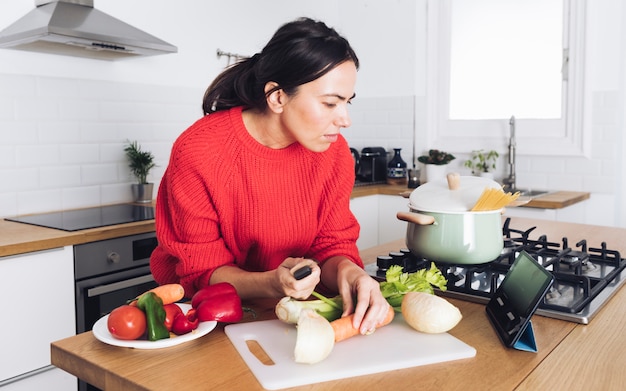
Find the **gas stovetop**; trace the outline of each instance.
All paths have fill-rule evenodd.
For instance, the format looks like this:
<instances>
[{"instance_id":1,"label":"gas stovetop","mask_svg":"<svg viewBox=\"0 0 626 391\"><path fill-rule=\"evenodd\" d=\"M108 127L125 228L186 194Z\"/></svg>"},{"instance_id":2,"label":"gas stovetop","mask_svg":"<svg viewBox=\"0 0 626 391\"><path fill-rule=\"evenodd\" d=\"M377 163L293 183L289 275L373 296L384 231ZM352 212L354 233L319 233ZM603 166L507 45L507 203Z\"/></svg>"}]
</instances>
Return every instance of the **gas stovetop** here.
<instances>
[{"instance_id":1,"label":"gas stovetop","mask_svg":"<svg viewBox=\"0 0 626 391\"><path fill-rule=\"evenodd\" d=\"M23 223L67 231L75 231L133 222L154 219L154 208L151 206L143 206L131 204L119 204L115 205L111 205L55 212L7 218L4 220Z\"/></svg>"},{"instance_id":2,"label":"gas stovetop","mask_svg":"<svg viewBox=\"0 0 626 391\"><path fill-rule=\"evenodd\" d=\"M401 265L407 273L431 266L431 261L439 268L448 281L447 290L439 293L444 296L486 304L501 282L520 251L524 250L555 276L555 282L540 304L536 313L540 315L585 324L589 322L602 307L619 289L626 282L626 260L622 258L618 251L607 249L605 242L598 248L588 247L585 239L572 246L565 237L559 243L549 241L544 234L534 241L528 238L536 226L524 231L509 228L510 219L506 219L503 226L504 248L500 256L491 262L477 265L457 265L428 260L414 256L407 248L377 258L376 264L367 265L366 269L370 275L379 280L384 280L386 269L393 264Z\"/></svg>"}]
</instances>

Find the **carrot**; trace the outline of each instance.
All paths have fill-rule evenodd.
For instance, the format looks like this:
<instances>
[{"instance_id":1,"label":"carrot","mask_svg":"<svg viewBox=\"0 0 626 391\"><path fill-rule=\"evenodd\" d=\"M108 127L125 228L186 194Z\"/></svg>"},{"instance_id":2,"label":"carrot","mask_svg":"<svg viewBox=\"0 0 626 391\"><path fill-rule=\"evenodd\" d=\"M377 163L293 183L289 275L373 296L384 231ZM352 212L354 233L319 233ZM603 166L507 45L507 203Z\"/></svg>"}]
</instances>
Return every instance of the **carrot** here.
<instances>
[{"instance_id":1,"label":"carrot","mask_svg":"<svg viewBox=\"0 0 626 391\"><path fill-rule=\"evenodd\" d=\"M163 305L174 303L180 300L184 297L184 289L181 284L173 283L171 284L166 284L158 286L148 291L137 297L137 299L147 293L152 292L156 294L163 301Z\"/></svg>"},{"instance_id":2,"label":"carrot","mask_svg":"<svg viewBox=\"0 0 626 391\"><path fill-rule=\"evenodd\" d=\"M330 323L334 331L335 335L335 342L339 342L360 334L359 330L353 327L353 322L354 314L337 319L331 322ZM389 306L387 315L383 322L376 327L377 328L383 327L388 324L394 319L395 313L393 307Z\"/></svg>"}]
</instances>

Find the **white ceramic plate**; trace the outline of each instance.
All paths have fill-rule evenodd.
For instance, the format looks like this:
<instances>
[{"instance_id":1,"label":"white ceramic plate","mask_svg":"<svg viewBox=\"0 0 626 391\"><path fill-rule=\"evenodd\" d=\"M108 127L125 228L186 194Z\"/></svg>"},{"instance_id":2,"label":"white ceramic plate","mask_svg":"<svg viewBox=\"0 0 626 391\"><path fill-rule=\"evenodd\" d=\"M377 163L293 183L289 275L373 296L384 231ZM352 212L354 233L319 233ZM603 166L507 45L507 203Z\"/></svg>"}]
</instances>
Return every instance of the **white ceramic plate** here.
<instances>
[{"instance_id":1,"label":"white ceramic plate","mask_svg":"<svg viewBox=\"0 0 626 391\"><path fill-rule=\"evenodd\" d=\"M190 333L179 336L172 334L170 338L155 341L141 340L121 340L112 336L108 330L107 323L109 315L106 315L98 320L94 325L92 330L95 338L107 344L123 347L127 347L141 349L158 349L178 345L196 339L205 335L212 331L217 325L217 321L210 321L200 322L198 328ZM188 304L176 304L186 313L192 306Z\"/></svg>"}]
</instances>

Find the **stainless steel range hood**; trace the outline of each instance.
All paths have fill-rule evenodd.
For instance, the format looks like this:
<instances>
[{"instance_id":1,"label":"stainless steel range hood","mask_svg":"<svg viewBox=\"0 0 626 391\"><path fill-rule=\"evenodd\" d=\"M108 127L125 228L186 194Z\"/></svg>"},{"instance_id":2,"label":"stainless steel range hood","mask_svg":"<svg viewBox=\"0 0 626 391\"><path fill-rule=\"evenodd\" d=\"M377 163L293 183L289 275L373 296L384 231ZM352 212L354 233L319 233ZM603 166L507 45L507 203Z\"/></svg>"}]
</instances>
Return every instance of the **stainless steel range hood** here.
<instances>
[{"instance_id":1,"label":"stainless steel range hood","mask_svg":"<svg viewBox=\"0 0 626 391\"><path fill-rule=\"evenodd\" d=\"M94 0L35 0L36 8L0 32L0 48L6 48L108 60L172 53L177 53L177 47L159 39L94 8Z\"/></svg>"}]
</instances>

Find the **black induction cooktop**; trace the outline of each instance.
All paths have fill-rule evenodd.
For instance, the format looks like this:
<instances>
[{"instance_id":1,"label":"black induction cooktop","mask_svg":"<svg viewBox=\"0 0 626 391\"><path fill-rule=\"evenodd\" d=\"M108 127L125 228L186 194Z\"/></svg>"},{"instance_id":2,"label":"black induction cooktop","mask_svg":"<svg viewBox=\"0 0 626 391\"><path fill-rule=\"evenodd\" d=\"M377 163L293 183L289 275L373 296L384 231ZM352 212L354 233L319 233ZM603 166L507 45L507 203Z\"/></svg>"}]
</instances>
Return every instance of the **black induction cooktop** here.
<instances>
[{"instance_id":1,"label":"black induction cooktop","mask_svg":"<svg viewBox=\"0 0 626 391\"><path fill-rule=\"evenodd\" d=\"M151 206L145 206L130 204L119 204L112 205L39 214L9 218L5 218L5 220L67 231L74 231L140 221L154 219L154 208Z\"/></svg>"}]
</instances>

